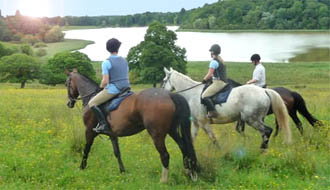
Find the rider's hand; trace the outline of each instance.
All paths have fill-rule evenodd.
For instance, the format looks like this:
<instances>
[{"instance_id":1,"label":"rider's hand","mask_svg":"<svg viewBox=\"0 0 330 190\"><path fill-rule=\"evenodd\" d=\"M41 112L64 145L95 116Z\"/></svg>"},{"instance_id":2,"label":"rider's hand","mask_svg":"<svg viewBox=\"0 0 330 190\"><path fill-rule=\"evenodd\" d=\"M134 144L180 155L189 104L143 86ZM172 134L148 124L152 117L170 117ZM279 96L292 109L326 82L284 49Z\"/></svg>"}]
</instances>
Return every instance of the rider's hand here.
<instances>
[{"instance_id":1,"label":"rider's hand","mask_svg":"<svg viewBox=\"0 0 330 190\"><path fill-rule=\"evenodd\" d=\"M207 82L204 78L202 81L202 84L206 84Z\"/></svg>"}]
</instances>

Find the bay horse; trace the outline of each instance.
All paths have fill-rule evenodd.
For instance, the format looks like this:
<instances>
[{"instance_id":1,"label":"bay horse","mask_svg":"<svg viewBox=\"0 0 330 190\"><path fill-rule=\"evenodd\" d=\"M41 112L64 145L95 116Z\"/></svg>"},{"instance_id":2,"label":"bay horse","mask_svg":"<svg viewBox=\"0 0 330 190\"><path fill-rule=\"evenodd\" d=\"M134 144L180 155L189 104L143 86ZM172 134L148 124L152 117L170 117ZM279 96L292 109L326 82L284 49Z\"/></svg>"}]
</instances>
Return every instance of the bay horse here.
<instances>
[{"instance_id":1,"label":"bay horse","mask_svg":"<svg viewBox=\"0 0 330 190\"><path fill-rule=\"evenodd\" d=\"M165 140L166 135L169 134L178 145L183 155L183 160L184 168L193 181L197 180L197 160L194 148L192 142L191 134L190 109L186 100L180 95L169 92L163 89L152 88L144 90L137 94L134 93L123 100L117 109L107 114L107 121L110 125L111 131L108 135L112 142L114 153L118 161L120 172L124 172L125 168L122 162L119 148L118 137L130 136L138 133L146 129L153 141L154 145L159 153L163 168L160 181L167 182L168 178L169 160L170 156L166 149ZM98 135L93 129L97 124L97 120L91 110L87 105L90 99L101 90L96 82L77 72L67 72L67 78L66 83L69 100L67 104L68 108L73 108L79 96L82 99L84 108L83 113L83 120L85 127L85 133L86 143L84 149L83 158L80 167L82 169L86 169L88 156L95 137Z\"/></svg>"},{"instance_id":2,"label":"bay horse","mask_svg":"<svg viewBox=\"0 0 330 190\"><path fill-rule=\"evenodd\" d=\"M321 124L320 121L311 115L306 106L306 104L303 98L299 93L295 92L283 87L276 87L271 89L275 90L279 94L285 103L287 109L290 116L294 122L301 135L303 135L303 129L302 124L298 117L297 116L297 111L306 118L309 123L314 127L315 127L317 123ZM238 124L235 129L239 132L243 132L244 130L244 122L238 122ZM231 79L228 79L228 83L233 87L243 86L241 84ZM278 133L278 125L276 122L276 128L275 137ZM270 110L268 114L272 114L272 110Z\"/></svg>"},{"instance_id":3,"label":"bay horse","mask_svg":"<svg viewBox=\"0 0 330 190\"><path fill-rule=\"evenodd\" d=\"M291 142L291 132L288 126L288 114L284 103L279 94L273 90L260 88L254 85L244 85L244 86L233 88L226 102L221 105L222 106L216 105L216 109L218 113L218 117L213 119L212 120L214 124L220 124L229 123L237 121L243 121L248 123L252 127L260 132L263 140L261 146L262 150L267 149L269 138L272 132L272 129L264 124L263 119L267 114L268 110L272 107L279 125L283 130L286 142ZM192 134L193 140L197 135L200 125L204 129L215 144L219 146L215 136L208 124L210 124L210 120L207 116L207 112L205 106L201 104L200 96L204 86L199 82L194 81L189 77L171 68L169 70L164 67L165 77L163 80L163 87L167 90L172 90L174 89L184 97L185 97L189 104L191 110L193 123Z\"/></svg>"}]
</instances>

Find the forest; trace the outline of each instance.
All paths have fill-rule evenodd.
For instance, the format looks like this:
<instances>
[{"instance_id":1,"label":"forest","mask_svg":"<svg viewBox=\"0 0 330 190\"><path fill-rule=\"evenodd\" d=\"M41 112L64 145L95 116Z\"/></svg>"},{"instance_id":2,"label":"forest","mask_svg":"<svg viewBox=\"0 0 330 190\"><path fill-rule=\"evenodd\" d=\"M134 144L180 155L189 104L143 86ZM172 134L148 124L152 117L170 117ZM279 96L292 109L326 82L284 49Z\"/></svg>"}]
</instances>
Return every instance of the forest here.
<instances>
[{"instance_id":1,"label":"forest","mask_svg":"<svg viewBox=\"0 0 330 190\"><path fill-rule=\"evenodd\" d=\"M28 17L20 14L18 9L15 15L3 17L0 9L0 40L5 41L19 41L25 38L29 39L36 38L42 41L60 41L62 38L56 29L51 30L53 26L57 25L62 26L87 26L110 27L121 27L146 26L155 21L159 22L166 25L178 25L182 29L232 30L295 30L306 29L310 30L319 29L329 29L329 12L330 0L266 0L221 0L212 4L206 4L201 7L189 10L182 9L178 12L159 13L157 12L147 12L138 14L119 16L114 15L104 16L73 16L57 17L47 18L49 17L38 18ZM55 37L48 37L52 39L47 39L47 33L51 32L56 33Z\"/></svg>"}]
</instances>

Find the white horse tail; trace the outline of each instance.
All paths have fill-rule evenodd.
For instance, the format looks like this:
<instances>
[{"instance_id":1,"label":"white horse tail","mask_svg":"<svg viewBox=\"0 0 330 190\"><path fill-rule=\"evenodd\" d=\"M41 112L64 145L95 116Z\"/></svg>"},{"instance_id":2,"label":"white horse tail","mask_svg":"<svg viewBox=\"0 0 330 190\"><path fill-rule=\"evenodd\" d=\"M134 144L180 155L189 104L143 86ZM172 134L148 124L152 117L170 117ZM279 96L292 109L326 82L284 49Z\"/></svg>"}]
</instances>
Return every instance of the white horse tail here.
<instances>
[{"instance_id":1,"label":"white horse tail","mask_svg":"<svg viewBox=\"0 0 330 190\"><path fill-rule=\"evenodd\" d=\"M288 112L284 102L279 94L275 91L271 89L265 89L267 93L270 97L271 101L272 110L275 116L279 126L283 130L285 138L285 140L287 143L291 143L291 131L289 125Z\"/></svg>"}]
</instances>

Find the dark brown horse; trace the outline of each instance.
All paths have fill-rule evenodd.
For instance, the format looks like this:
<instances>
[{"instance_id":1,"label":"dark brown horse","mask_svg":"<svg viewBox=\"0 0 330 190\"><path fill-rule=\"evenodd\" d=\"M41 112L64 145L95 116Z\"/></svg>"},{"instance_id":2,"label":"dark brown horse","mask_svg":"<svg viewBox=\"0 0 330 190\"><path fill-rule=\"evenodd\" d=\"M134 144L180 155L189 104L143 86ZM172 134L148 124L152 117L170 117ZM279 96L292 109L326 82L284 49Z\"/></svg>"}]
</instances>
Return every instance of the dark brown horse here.
<instances>
[{"instance_id":1,"label":"dark brown horse","mask_svg":"<svg viewBox=\"0 0 330 190\"><path fill-rule=\"evenodd\" d=\"M169 156L165 144L165 138L168 133L173 138L178 145L183 155L183 161L185 170L190 175L193 180L197 180L197 160L192 142L190 128L191 124L190 119L190 110L187 101L180 95L171 93L162 89L153 88L144 90L137 94L130 95L122 102L118 108L107 115L107 120L110 125L111 133L107 134L110 138L112 142L114 153L119 163L120 173L125 171L121 158L118 141L118 137L130 136L138 133L146 129L151 137L156 148L159 153L163 167L161 181L166 182L168 178ZM80 168L83 169L87 166L87 160L90 149L97 134L92 129L97 125L97 121L92 111L86 106L90 98L94 96L100 89L94 81L76 72L67 73L67 79L66 84L69 98L68 107L73 108L79 94L84 106L83 119L85 126L86 143Z\"/></svg>"},{"instance_id":2,"label":"dark brown horse","mask_svg":"<svg viewBox=\"0 0 330 190\"><path fill-rule=\"evenodd\" d=\"M303 98L299 93L295 92L283 87L282 87L271 88L274 90L278 93L279 93L281 97L284 101L287 108L289 114L293 121L295 122L296 126L301 134L302 136L303 134L303 129L302 124L298 117L297 116L297 111L304 116L313 127L315 127L316 123L320 123L320 121L316 119L311 115L307 109L306 104ZM244 123L240 121L239 121L235 129L239 132L243 132L244 130ZM233 87L241 86L241 84L231 79L228 79L228 83ZM275 137L278 133L278 126L276 122L276 128ZM268 114L272 114L271 108Z\"/></svg>"}]
</instances>

